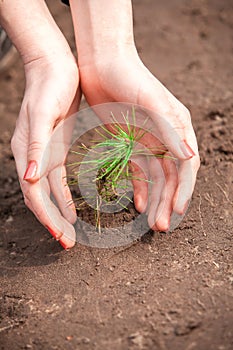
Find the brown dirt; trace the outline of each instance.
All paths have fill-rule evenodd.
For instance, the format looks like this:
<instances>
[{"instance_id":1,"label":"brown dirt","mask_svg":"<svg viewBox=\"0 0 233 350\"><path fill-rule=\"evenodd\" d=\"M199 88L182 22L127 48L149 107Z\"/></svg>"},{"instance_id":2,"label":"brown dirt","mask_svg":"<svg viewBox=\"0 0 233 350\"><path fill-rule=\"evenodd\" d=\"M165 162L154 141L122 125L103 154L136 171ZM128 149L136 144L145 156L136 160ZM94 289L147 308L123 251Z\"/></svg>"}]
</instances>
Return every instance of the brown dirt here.
<instances>
[{"instance_id":1,"label":"brown dirt","mask_svg":"<svg viewBox=\"0 0 233 350\"><path fill-rule=\"evenodd\" d=\"M170 1L134 0L136 42L142 59L155 75L190 108L199 143L202 162L190 210L180 226L172 235L157 234L149 236L127 248L101 250L78 245L69 252L64 251L24 206L17 179L14 162L10 148L10 139L23 94L24 84L22 66L19 59L13 67L1 77L0 94L1 131L0 138L0 206L1 210L0 237L1 268L0 273L0 348L9 350L20 349L143 349L229 350L233 348L233 307L232 290L233 276L232 253L233 209L233 107L232 74L233 4L231 0L176 0ZM59 24L74 47L68 9L51 0L52 9Z\"/></svg>"}]
</instances>

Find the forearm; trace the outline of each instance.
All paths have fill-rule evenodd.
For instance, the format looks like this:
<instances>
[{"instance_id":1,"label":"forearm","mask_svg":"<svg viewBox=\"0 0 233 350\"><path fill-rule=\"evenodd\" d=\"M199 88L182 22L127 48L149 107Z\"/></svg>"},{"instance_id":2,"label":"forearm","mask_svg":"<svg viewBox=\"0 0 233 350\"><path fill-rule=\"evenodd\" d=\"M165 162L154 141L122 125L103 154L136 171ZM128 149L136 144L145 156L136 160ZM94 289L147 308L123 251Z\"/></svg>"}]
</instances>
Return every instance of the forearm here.
<instances>
[{"instance_id":1,"label":"forearm","mask_svg":"<svg viewBox=\"0 0 233 350\"><path fill-rule=\"evenodd\" d=\"M64 54L70 54L70 49L64 37L57 26L50 13L44 1L40 0L6 0L4 1L0 1L0 23L7 32L12 41L18 50L25 64L31 61L47 56L55 56L62 50Z\"/></svg>"},{"instance_id":2,"label":"forearm","mask_svg":"<svg viewBox=\"0 0 233 350\"><path fill-rule=\"evenodd\" d=\"M113 56L122 52L135 52L133 33L132 8L130 0L70 0L71 9L74 26L79 66L87 65L93 62L93 60L97 61L101 57L110 55Z\"/></svg>"}]
</instances>

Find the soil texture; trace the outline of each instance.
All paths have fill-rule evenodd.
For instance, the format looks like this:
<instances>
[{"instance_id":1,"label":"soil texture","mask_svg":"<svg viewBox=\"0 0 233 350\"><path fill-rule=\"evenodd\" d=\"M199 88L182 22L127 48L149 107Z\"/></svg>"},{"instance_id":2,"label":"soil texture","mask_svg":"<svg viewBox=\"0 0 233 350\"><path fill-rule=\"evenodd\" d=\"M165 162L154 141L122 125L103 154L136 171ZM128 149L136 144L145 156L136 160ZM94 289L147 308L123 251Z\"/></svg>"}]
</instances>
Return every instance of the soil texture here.
<instances>
[{"instance_id":1,"label":"soil texture","mask_svg":"<svg viewBox=\"0 0 233 350\"><path fill-rule=\"evenodd\" d=\"M149 69L190 109L200 148L201 165L192 201L188 213L178 228L171 234L147 234L139 241L126 247L103 249L93 248L77 244L71 251L64 251L24 205L17 177L14 160L10 147L10 141L23 96L24 84L23 68L19 57L8 71L1 74L0 87L0 219L0 350L28 349L43 350L51 349L66 350L70 349L153 350L229 350L233 348L233 297L232 293L233 275L232 252L233 214L233 19L233 2L229 0L156 0L133 0L135 39L140 56ZM49 5L57 21L74 49L74 41L69 8L57 1L49 0Z\"/></svg>"}]
</instances>

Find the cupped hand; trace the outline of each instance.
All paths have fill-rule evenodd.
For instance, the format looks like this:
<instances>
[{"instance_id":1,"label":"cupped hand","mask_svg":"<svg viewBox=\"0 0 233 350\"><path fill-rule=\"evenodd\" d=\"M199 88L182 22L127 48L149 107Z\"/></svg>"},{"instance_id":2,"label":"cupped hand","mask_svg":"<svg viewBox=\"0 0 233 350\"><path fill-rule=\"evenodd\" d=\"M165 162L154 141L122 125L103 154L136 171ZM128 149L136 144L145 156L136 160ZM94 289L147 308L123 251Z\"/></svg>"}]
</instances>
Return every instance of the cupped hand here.
<instances>
[{"instance_id":1,"label":"cupped hand","mask_svg":"<svg viewBox=\"0 0 233 350\"><path fill-rule=\"evenodd\" d=\"M73 247L75 240L75 232L72 223L76 221L75 207L66 203L71 202L71 196L66 181L66 173L64 165L65 157L68 150L72 133L72 123L65 123L58 131L55 138L50 139L53 133L67 117L78 110L81 94L78 88L79 82L79 75L76 62L71 53L67 55L63 53L54 57L42 57L25 64L26 88L21 108L12 140L12 150L15 158L17 170L26 205L30 208L38 219L65 248ZM51 192L58 204L59 208L51 201L50 196Z\"/></svg>"},{"instance_id":2,"label":"cupped hand","mask_svg":"<svg viewBox=\"0 0 233 350\"><path fill-rule=\"evenodd\" d=\"M88 102L91 106L98 104L112 102L126 102L141 106L146 109L153 124L151 131L153 135L150 145L152 149L161 145L168 151L162 159L150 158L149 163L146 159L142 161L141 177L153 179L154 184L149 195L147 181L134 181L134 199L136 208L141 212L147 210L149 226L155 230L168 231L170 224L170 218L173 211L181 215L185 212L193 192L197 173L200 163L197 143L191 120L190 114L186 107L171 94L149 71L143 64L133 49L114 55L104 54L86 65L85 61L79 66L82 90ZM177 160L179 160L179 166L177 169ZM136 172L141 172L137 166Z\"/></svg>"}]
</instances>

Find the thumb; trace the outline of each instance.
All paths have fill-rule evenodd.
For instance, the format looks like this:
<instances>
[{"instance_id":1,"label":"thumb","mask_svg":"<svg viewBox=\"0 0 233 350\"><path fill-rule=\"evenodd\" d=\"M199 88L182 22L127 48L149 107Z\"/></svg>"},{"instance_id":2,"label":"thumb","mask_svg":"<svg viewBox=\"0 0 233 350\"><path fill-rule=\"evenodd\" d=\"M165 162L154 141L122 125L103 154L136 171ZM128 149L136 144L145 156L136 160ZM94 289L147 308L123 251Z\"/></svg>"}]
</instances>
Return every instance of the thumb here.
<instances>
[{"instance_id":1,"label":"thumb","mask_svg":"<svg viewBox=\"0 0 233 350\"><path fill-rule=\"evenodd\" d=\"M162 116L157 114L154 118L155 123L155 127L154 132L158 138L168 149L172 154L172 155L181 160L186 160L192 158L196 154L195 152L197 148L195 135L191 123L186 115L177 117L175 115L165 116L167 115Z\"/></svg>"},{"instance_id":2,"label":"thumb","mask_svg":"<svg viewBox=\"0 0 233 350\"><path fill-rule=\"evenodd\" d=\"M167 148L172 154L172 155L181 160L186 160L191 158L198 153L197 148L196 139L191 121L191 117L188 109L179 102L155 77L150 73L145 75L145 77L142 81L140 91L140 95L138 101L140 105L145 107L148 115L154 123L154 127L151 131Z\"/></svg>"},{"instance_id":3,"label":"thumb","mask_svg":"<svg viewBox=\"0 0 233 350\"><path fill-rule=\"evenodd\" d=\"M46 170L49 162L50 154L50 150L49 143L53 128L53 122L51 119L51 114L50 116L43 113L43 115L39 114L33 114L33 118L30 118L29 123L29 140L27 152L27 168L24 175L24 180L31 182L35 182L39 180Z\"/></svg>"}]
</instances>

